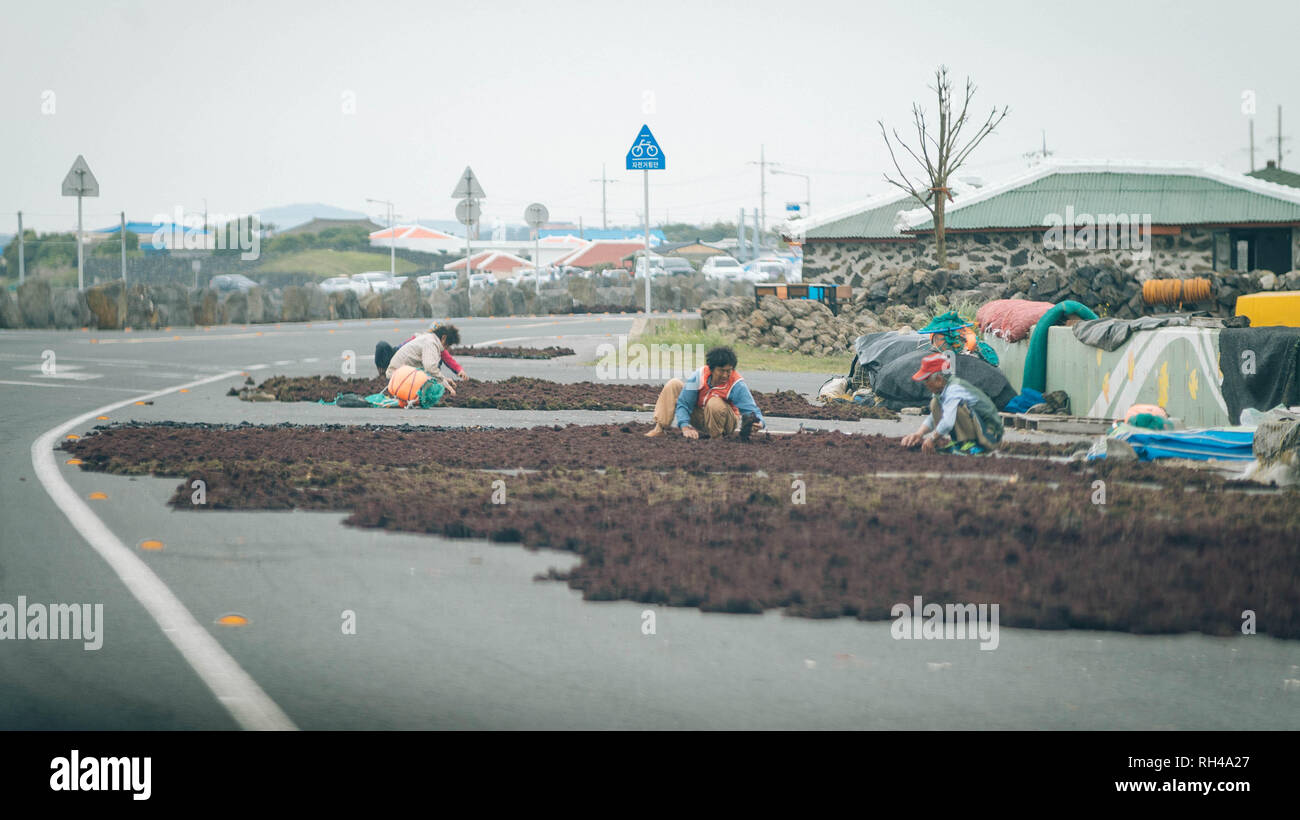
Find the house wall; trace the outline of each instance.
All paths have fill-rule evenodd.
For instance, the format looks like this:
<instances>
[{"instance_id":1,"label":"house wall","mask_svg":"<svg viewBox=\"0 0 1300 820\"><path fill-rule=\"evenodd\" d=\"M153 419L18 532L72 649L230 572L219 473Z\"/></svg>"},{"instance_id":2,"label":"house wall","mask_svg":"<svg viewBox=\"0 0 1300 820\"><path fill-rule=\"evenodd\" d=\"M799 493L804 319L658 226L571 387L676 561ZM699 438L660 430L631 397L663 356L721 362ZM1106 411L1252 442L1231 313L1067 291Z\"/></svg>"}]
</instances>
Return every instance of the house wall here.
<instances>
[{"instance_id":1,"label":"house wall","mask_svg":"<svg viewBox=\"0 0 1300 820\"><path fill-rule=\"evenodd\" d=\"M1152 236L1150 259L1135 259L1135 251L1105 249L1064 251L1044 248L1044 231L1027 231L948 234L948 263L955 263L959 270L997 273L1006 268L1055 269L1068 272L1080 267L1110 264L1136 272L1141 269L1182 276L1212 272L1213 268L1212 232L1206 229L1186 228L1177 236ZM810 239L803 247L804 257L803 268L805 281L816 282L832 281L861 287L873 271L934 266L932 236L915 241L895 242L859 242ZM1300 231L1293 231L1294 244L1300 254Z\"/></svg>"}]
</instances>

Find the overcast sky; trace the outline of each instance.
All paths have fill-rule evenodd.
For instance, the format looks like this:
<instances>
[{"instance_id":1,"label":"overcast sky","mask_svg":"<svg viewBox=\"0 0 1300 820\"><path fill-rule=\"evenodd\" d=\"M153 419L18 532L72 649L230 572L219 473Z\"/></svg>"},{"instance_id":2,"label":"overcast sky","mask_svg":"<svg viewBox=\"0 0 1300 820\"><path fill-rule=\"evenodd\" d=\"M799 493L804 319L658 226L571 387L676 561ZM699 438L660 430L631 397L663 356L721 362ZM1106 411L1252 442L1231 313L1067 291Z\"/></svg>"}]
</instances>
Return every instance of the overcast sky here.
<instances>
[{"instance_id":1,"label":"overcast sky","mask_svg":"<svg viewBox=\"0 0 1300 820\"><path fill-rule=\"evenodd\" d=\"M452 218L452 188L465 165L472 165L486 191L484 218L521 222L524 205L541 200L556 218L600 225L600 165L608 166L610 224L634 224L642 207L642 176L623 170L624 156L642 122L650 124L665 152L669 169L651 174L652 220L728 220L759 202L759 153L812 177L812 214L887 190L881 176L889 162L875 121L907 128L913 99L933 109L932 72L940 62L978 83L977 109L1009 104L1012 112L966 166L991 181L1021 170L1046 129L1048 147L1062 157L1190 160L1249 170L1243 92L1255 93L1257 164L1276 155L1276 105L1284 106L1283 134L1300 134L1300 75L1295 48L1300 2L1266 2L946 2L700 2L329 2L71 2L17 0L6 4L0 60L0 233L12 233L18 209L29 227L53 229L75 225L75 200L59 197L59 184L77 154L85 154L103 193L86 204L88 228L113 223L119 210L143 221L178 207L229 214L306 201L377 213L366 197L391 199L406 218ZM802 178L774 176L767 181L769 223L805 192ZM1300 168L1300 152L1283 161Z\"/></svg>"}]
</instances>

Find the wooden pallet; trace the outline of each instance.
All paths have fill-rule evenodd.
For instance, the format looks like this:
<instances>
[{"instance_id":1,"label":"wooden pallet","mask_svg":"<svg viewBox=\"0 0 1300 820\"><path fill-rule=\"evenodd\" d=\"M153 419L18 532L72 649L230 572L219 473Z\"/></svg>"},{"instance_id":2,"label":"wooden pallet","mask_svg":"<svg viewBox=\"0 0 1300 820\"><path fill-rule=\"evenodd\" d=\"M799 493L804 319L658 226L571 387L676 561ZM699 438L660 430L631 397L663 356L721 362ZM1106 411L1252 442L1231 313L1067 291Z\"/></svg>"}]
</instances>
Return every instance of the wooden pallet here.
<instances>
[{"instance_id":1,"label":"wooden pallet","mask_svg":"<svg viewBox=\"0 0 1300 820\"><path fill-rule=\"evenodd\" d=\"M1111 419L1104 418L1046 414L1017 414L1005 412L1001 414L1005 427L1014 429L1033 430L1044 432L1071 433L1094 435L1104 434L1114 423Z\"/></svg>"}]
</instances>

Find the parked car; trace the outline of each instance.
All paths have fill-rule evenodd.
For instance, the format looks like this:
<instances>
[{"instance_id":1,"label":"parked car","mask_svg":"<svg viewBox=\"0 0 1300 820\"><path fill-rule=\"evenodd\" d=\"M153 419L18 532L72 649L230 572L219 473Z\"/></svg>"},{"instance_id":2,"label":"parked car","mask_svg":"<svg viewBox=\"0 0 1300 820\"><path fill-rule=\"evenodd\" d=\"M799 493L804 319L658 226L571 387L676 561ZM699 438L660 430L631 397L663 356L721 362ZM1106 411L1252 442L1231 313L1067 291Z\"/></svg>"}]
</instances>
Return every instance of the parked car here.
<instances>
[{"instance_id":1,"label":"parked car","mask_svg":"<svg viewBox=\"0 0 1300 820\"><path fill-rule=\"evenodd\" d=\"M319 287L324 293L342 292L350 290L354 292L359 296L369 292L368 286L362 284L347 276L338 276L325 279L319 283Z\"/></svg>"},{"instance_id":2,"label":"parked car","mask_svg":"<svg viewBox=\"0 0 1300 820\"><path fill-rule=\"evenodd\" d=\"M368 290L378 293L399 289L404 278L395 278L387 271L369 271L352 275L352 280L366 286Z\"/></svg>"},{"instance_id":3,"label":"parked car","mask_svg":"<svg viewBox=\"0 0 1300 820\"><path fill-rule=\"evenodd\" d=\"M784 261L777 259L758 259L744 265L744 278L753 282L774 282L784 277L788 278L788 269Z\"/></svg>"},{"instance_id":4,"label":"parked car","mask_svg":"<svg viewBox=\"0 0 1300 820\"><path fill-rule=\"evenodd\" d=\"M728 256L712 256L707 259L701 269L701 273L711 279L733 280L742 278L743 270L740 264L735 258Z\"/></svg>"},{"instance_id":5,"label":"parked car","mask_svg":"<svg viewBox=\"0 0 1300 820\"><path fill-rule=\"evenodd\" d=\"M524 287L536 288L538 277L538 271L531 269L526 269L518 272L507 281L517 286ZM559 278L559 274L551 268L542 268L540 272L540 276L543 287L555 281Z\"/></svg>"},{"instance_id":6,"label":"parked car","mask_svg":"<svg viewBox=\"0 0 1300 820\"><path fill-rule=\"evenodd\" d=\"M496 278L494 274L485 272L476 272L469 275L469 286L471 290L483 288L492 287L496 282Z\"/></svg>"},{"instance_id":7,"label":"parked car","mask_svg":"<svg viewBox=\"0 0 1300 820\"><path fill-rule=\"evenodd\" d=\"M665 275L666 271L664 267L664 257L658 256L652 254L649 258L651 274L652 278ZM638 257L635 263L634 276L645 276L646 257Z\"/></svg>"},{"instance_id":8,"label":"parked car","mask_svg":"<svg viewBox=\"0 0 1300 820\"><path fill-rule=\"evenodd\" d=\"M220 293L247 292L258 285L258 283L241 274L225 274L212 277L208 286Z\"/></svg>"},{"instance_id":9,"label":"parked car","mask_svg":"<svg viewBox=\"0 0 1300 820\"><path fill-rule=\"evenodd\" d=\"M459 273L450 271L444 271L427 274L417 277L417 283L421 292L426 294L431 293L434 289L453 290L457 284Z\"/></svg>"},{"instance_id":10,"label":"parked car","mask_svg":"<svg viewBox=\"0 0 1300 820\"><path fill-rule=\"evenodd\" d=\"M670 257L663 257L662 268L670 275L690 275L696 272L694 267L688 260L681 257Z\"/></svg>"}]
</instances>

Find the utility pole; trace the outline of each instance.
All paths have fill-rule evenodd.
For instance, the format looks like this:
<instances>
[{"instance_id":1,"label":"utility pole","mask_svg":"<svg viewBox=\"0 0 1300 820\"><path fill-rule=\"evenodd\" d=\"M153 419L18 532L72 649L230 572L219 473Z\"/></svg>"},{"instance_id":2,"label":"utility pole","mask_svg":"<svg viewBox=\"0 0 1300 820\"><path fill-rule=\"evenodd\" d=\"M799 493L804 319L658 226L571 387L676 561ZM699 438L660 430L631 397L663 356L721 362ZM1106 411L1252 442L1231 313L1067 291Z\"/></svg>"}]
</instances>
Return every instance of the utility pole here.
<instances>
[{"instance_id":1,"label":"utility pole","mask_svg":"<svg viewBox=\"0 0 1300 820\"><path fill-rule=\"evenodd\" d=\"M607 178L606 173L606 166L602 162L602 178L589 180L592 182L600 182L602 185L602 229L608 229L607 218L607 205L606 188L608 184L617 183L617 180Z\"/></svg>"},{"instance_id":2,"label":"utility pole","mask_svg":"<svg viewBox=\"0 0 1300 820\"><path fill-rule=\"evenodd\" d=\"M1045 128L1042 132L1042 141L1040 150L1027 152L1021 156L1029 160L1032 166L1037 159L1045 160L1054 153L1048 150L1046 141Z\"/></svg>"},{"instance_id":3,"label":"utility pole","mask_svg":"<svg viewBox=\"0 0 1300 820\"><path fill-rule=\"evenodd\" d=\"M21 211L17 212L18 224L18 248L19 270L19 284L21 285L25 280L25 247L23 233L23 224Z\"/></svg>"},{"instance_id":4,"label":"utility pole","mask_svg":"<svg viewBox=\"0 0 1300 820\"><path fill-rule=\"evenodd\" d=\"M1282 157L1283 153L1282 146L1283 139L1282 130L1282 108L1280 103L1277 108L1277 166L1280 171L1282 167Z\"/></svg>"},{"instance_id":5,"label":"utility pole","mask_svg":"<svg viewBox=\"0 0 1300 820\"><path fill-rule=\"evenodd\" d=\"M122 278L124 287L127 281L126 264L126 255L125 240L126 226L124 210L120 214L120 236L121 268Z\"/></svg>"},{"instance_id":6,"label":"utility pole","mask_svg":"<svg viewBox=\"0 0 1300 820\"><path fill-rule=\"evenodd\" d=\"M760 166L760 206L759 210L756 214L760 228L760 232L757 237L757 243L760 249L762 244L762 231L766 224L765 196L766 168L768 164L765 160L765 145L760 145L760 161L747 163L752 165L756 164Z\"/></svg>"},{"instance_id":7,"label":"utility pole","mask_svg":"<svg viewBox=\"0 0 1300 820\"><path fill-rule=\"evenodd\" d=\"M788 175L801 177L805 180L806 186L806 198L804 202L805 212L802 216L806 219L808 218L811 210L811 205L810 201L811 197L810 188L811 190L810 175L790 171L782 170L774 166L771 173L781 175ZM774 162L769 164L775 166L781 165L779 163Z\"/></svg>"},{"instance_id":8,"label":"utility pole","mask_svg":"<svg viewBox=\"0 0 1300 820\"><path fill-rule=\"evenodd\" d=\"M395 227L394 220L393 203L389 201L366 198L368 203L383 204L387 206L388 212L388 220L390 239L390 276L395 277Z\"/></svg>"},{"instance_id":9,"label":"utility pole","mask_svg":"<svg viewBox=\"0 0 1300 820\"><path fill-rule=\"evenodd\" d=\"M1250 170L1253 174L1255 170L1255 146L1253 122L1253 116L1249 122L1249 146Z\"/></svg>"}]
</instances>

